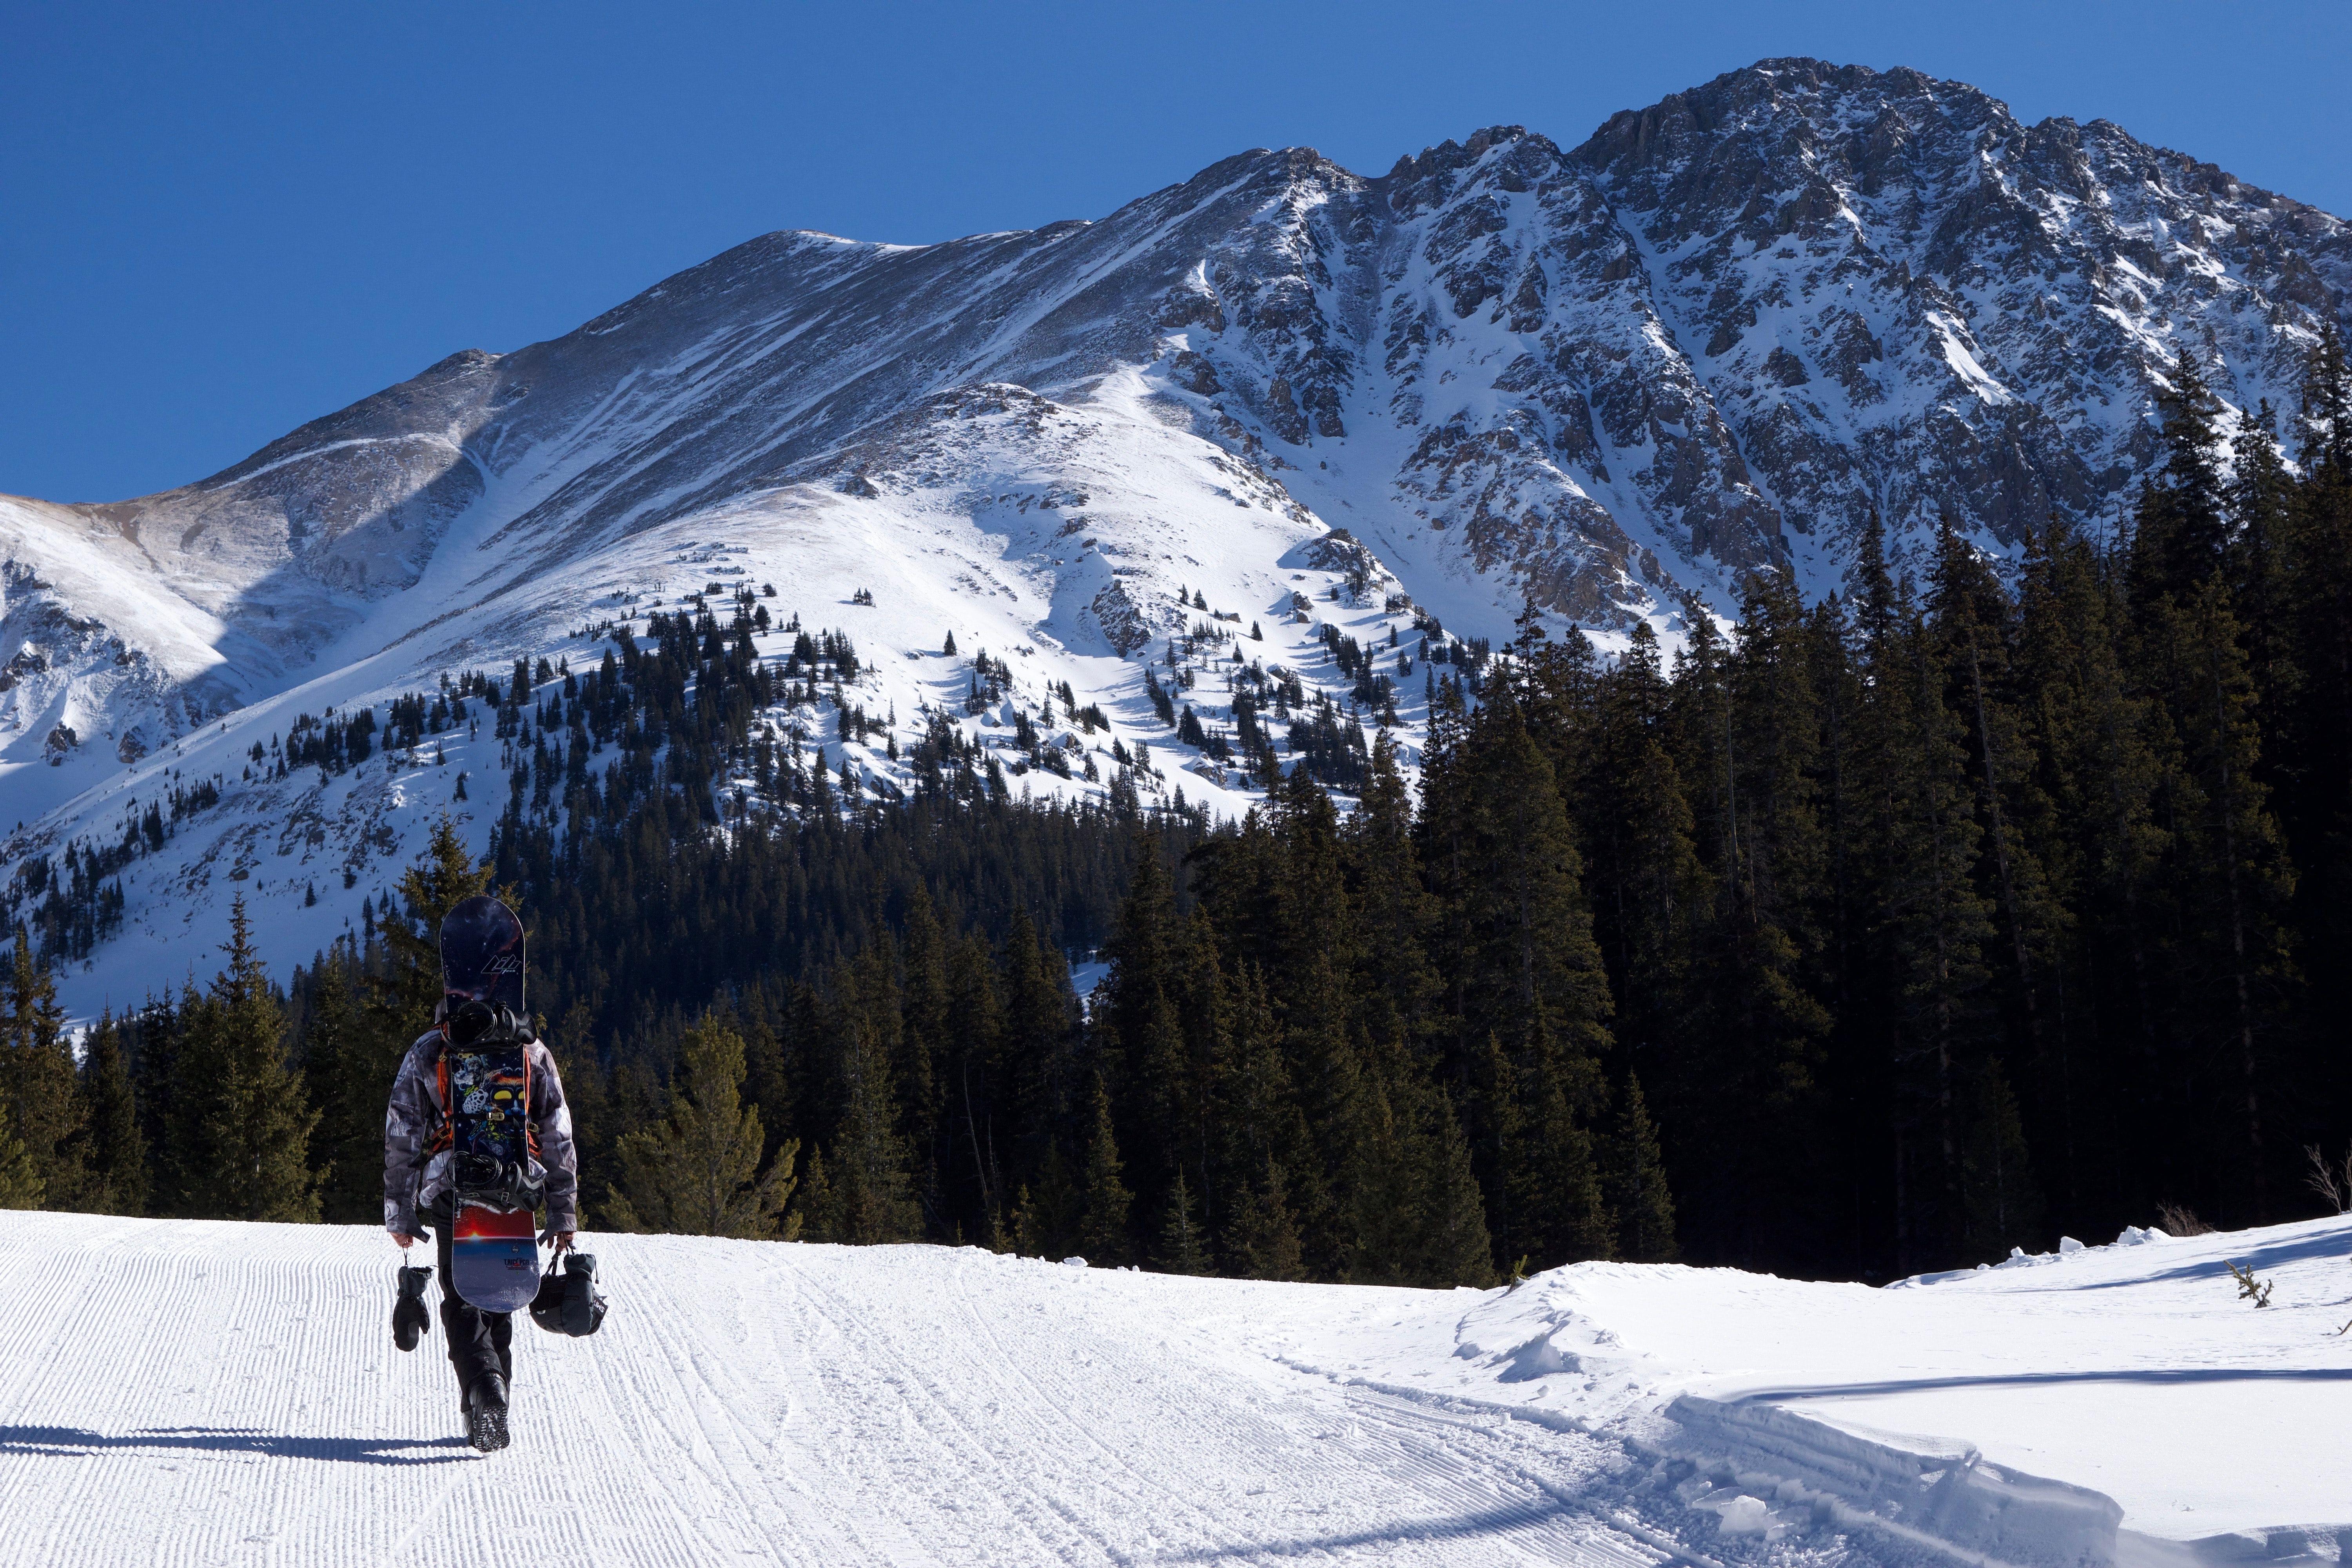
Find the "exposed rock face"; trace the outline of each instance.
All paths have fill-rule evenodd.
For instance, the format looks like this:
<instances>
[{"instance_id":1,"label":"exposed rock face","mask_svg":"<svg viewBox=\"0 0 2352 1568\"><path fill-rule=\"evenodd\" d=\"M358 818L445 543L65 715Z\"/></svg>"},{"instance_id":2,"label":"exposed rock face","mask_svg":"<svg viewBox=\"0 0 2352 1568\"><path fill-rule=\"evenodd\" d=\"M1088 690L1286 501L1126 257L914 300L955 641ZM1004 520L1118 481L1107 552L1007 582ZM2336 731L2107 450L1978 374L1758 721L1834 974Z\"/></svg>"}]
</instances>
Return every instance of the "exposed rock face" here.
<instances>
[{"instance_id":1,"label":"exposed rock face","mask_svg":"<svg viewBox=\"0 0 2352 1568\"><path fill-rule=\"evenodd\" d=\"M1947 510L1990 542L2011 543L2053 510L2083 519L2117 505L2144 472L2152 449L2151 404L2175 353L2190 352L2227 402L2289 407L2320 321L2344 316L2352 282L2352 234L2341 221L2099 122L2022 124L1980 91L1916 74L1776 59L1616 118L1570 152L1517 128L1496 128L1402 161L1381 180L1353 181L1324 164L1295 174L1296 198L1270 210L1245 247L1205 268L1232 324L1187 335L1180 384L1249 405L1276 449L1385 423L1411 436L1395 493L1481 569L1508 569L1549 605L1586 620L1610 620L1666 589L1710 586L1790 558L1783 526L1828 546L1798 563L1817 584L1837 566L1836 542L1875 504L1899 532Z\"/></svg>"},{"instance_id":2,"label":"exposed rock face","mask_svg":"<svg viewBox=\"0 0 2352 1568\"><path fill-rule=\"evenodd\" d=\"M1649 258L1652 296L1762 486L1796 525L1849 526L1876 500L1896 522L1930 520L1940 506L2001 542L2057 510L2080 517L2109 508L2139 478L2150 452L2149 399L2172 355L2186 348L2232 405L2290 404L2319 320L2343 314L2352 279L2352 235L2337 218L2240 183L2213 166L2139 143L2108 121L2020 123L1998 101L1961 84L1804 60L1775 60L1613 119L1570 156Z\"/></svg>"}]
</instances>

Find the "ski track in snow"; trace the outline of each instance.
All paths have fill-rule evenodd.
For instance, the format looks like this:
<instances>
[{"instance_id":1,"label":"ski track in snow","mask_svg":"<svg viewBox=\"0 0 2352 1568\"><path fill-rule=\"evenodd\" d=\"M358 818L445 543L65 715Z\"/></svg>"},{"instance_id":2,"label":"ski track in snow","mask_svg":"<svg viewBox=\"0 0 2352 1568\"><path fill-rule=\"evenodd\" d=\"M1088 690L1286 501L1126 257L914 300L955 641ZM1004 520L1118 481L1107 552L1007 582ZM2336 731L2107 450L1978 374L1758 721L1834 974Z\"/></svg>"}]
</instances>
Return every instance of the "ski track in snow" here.
<instances>
[{"instance_id":1,"label":"ski track in snow","mask_svg":"<svg viewBox=\"0 0 2352 1568\"><path fill-rule=\"evenodd\" d=\"M2148 1233L1876 1289L1711 1269L1587 1262L1486 1292L1274 1284L1083 1268L929 1245L862 1248L667 1237L594 1237L614 1311L598 1337L572 1342L518 1322L512 1449L487 1458L467 1449L438 1324L412 1355L388 1343L395 1251L373 1229L0 1213L0 1565L299 1565L670 1564L1534 1564L1713 1568L2200 1568L2344 1561L2342 1288L2350 1218L2175 1241ZM2225 1265L2241 1259L2280 1289L2268 1312L2240 1304Z\"/></svg>"},{"instance_id":2,"label":"ski track in snow","mask_svg":"<svg viewBox=\"0 0 2352 1568\"><path fill-rule=\"evenodd\" d=\"M393 1250L373 1230L10 1215L0 1226L0 1257L15 1284L0 1312L0 1563L81 1565L611 1563L1571 1563L1637 1568L1669 1557L1609 1521L1622 1454L1610 1441L1399 1398L1283 1366L1241 1342L1266 1324L1358 1314L1423 1316L1442 1331L1476 1295L1179 1280L924 1247L860 1248L597 1237L614 1307L601 1335L573 1342L518 1321L512 1448L487 1458L465 1449L439 1323L412 1355L389 1344Z\"/></svg>"}]
</instances>

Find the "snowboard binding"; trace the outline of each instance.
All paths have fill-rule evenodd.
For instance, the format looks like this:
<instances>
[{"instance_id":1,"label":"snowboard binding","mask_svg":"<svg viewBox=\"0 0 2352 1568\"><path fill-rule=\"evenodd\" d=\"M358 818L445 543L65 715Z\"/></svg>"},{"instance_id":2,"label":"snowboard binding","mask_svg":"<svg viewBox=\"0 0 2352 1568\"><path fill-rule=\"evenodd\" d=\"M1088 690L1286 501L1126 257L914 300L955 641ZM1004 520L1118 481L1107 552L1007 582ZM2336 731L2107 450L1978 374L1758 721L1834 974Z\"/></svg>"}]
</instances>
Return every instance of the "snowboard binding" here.
<instances>
[{"instance_id":1,"label":"snowboard binding","mask_svg":"<svg viewBox=\"0 0 2352 1568\"><path fill-rule=\"evenodd\" d=\"M404 1267L398 1270L398 1293L393 1315L393 1331L396 1347L404 1352L413 1351L429 1330L429 1316L423 1300L424 1289L433 1272L431 1266Z\"/></svg>"},{"instance_id":2,"label":"snowboard binding","mask_svg":"<svg viewBox=\"0 0 2352 1568\"><path fill-rule=\"evenodd\" d=\"M507 1213L536 1209L543 1186L543 1178L534 1175L525 1163L462 1152L454 1161L455 1189L460 1202Z\"/></svg>"},{"instance_id":3,"label":"snowboard binding","mask_svg":"<svg viewBox=\"0 0 2352 1568\"><path fill-rule=\"evenodd\" d=\"M462 1049L497 1045L527 1044L537 1037L529 1022L503 1005L470 998L457 1002L456 1005L446 1016L445 1022L446 1037L451 1045Z\"/></svg>"}]
</instances>

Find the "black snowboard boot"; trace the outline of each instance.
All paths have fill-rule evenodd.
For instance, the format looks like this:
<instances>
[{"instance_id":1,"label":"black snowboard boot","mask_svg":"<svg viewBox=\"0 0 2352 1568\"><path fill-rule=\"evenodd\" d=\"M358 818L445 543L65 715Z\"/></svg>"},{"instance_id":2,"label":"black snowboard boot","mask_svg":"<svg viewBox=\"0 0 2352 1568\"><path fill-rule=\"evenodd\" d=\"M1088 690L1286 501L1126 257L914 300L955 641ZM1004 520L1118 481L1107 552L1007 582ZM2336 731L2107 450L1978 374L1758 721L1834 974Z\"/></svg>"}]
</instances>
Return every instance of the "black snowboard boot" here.
<instances>
[{"instance_id":1,"label":"black snowboard boot","mask_svg":"<svg viewBox=\"0 0 2352 1568\"><path fill-rule=\"evenodd\" d=\"M429 1315L423 1300L423 1290L432 1273L431 1267L403 1268L398 1270L398 1294L393 1317L393 1331L397 1347L404 1352L413 1351L429 1329Z\"/></svg>"},{"instance_id":2,"label":"black snowboard boot","mask_svg":"<svg viewBox=\"0 0 2352 1568\"><path fill-rule=\"evenodd\" d=\"M497 1373L485 1373L478 1376L467 1394L466 1407L469 1446L485 1453L501 1449L509 1444L507 1381Z\"/></svg>"}]
</instances>

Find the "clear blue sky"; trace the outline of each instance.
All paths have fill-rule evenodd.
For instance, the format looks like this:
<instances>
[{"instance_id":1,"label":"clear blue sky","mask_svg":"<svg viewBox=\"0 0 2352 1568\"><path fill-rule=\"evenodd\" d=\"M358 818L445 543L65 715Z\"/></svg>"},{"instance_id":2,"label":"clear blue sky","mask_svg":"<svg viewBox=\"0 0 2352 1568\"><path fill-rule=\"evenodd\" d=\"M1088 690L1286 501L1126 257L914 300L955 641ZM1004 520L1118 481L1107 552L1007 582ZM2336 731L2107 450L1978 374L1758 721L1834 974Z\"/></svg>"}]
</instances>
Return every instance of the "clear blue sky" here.
<instances>
[{"instance_id":1,"label":"clear blue sky","mask_svg":"<svg viewBox=\"0 0 2352 1568\"><path fill-rule=\"evenodd\" d=\"M748 5L416 1L307 5L9 5L0 16L0 490L65 500L120 499L205 476L290 428L471 346L502 351L564 331L663 277L761 232L793 226L908 243L1100 214L1243 148L1306 143L1361 172L1486 124L1520 122L1572 144L1608 116L1766 56L1801 54L1964 79L2007 100L2023 117L2102 118L2341 215L2352 206L2352 5L2081 0L1833 3L1385 4Z\"/></svg>"}]
</instances>

